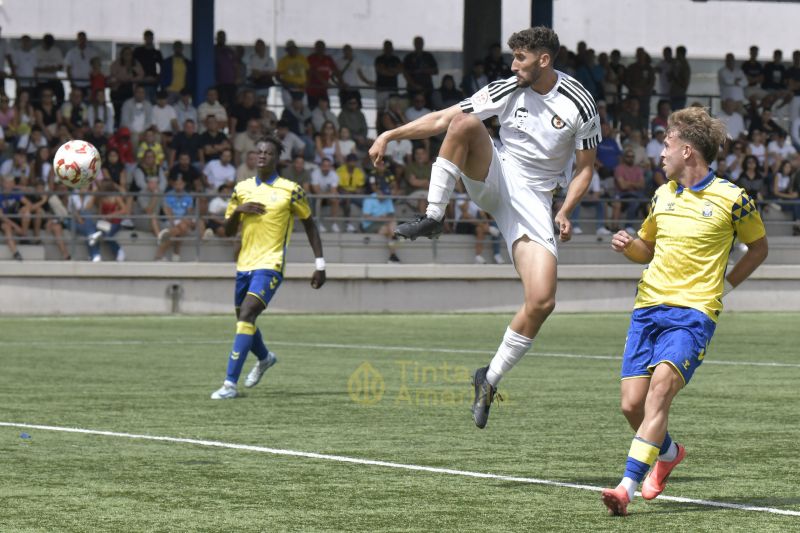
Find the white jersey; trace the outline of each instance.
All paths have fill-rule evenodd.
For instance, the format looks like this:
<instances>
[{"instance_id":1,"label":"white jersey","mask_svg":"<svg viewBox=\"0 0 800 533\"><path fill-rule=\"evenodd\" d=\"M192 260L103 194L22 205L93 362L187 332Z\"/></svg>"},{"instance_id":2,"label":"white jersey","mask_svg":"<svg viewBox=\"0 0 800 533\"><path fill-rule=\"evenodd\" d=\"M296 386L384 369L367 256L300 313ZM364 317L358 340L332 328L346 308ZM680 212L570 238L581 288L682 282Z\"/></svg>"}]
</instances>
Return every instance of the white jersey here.
<instances>
[{"instance_id":1,"label":"white jersey","mask_svg":"<svg viewBox=\"0 0 800 533\"><path fill-rule=\"evenodd\" d=\"M464 112L471 113L483 120L497 115L500 122L500 138L503 145L499 152L504 160L516 167L522 177L531 180L531 187L537 190L548 191L566 182L565 170L575 150L593 150L601 141L599 118L594 99L577 80L557 70L558 79L551 92L542 95L527 87L519 87L517 77L493 82L459 104Z\"/></svg>"}]
</instances>

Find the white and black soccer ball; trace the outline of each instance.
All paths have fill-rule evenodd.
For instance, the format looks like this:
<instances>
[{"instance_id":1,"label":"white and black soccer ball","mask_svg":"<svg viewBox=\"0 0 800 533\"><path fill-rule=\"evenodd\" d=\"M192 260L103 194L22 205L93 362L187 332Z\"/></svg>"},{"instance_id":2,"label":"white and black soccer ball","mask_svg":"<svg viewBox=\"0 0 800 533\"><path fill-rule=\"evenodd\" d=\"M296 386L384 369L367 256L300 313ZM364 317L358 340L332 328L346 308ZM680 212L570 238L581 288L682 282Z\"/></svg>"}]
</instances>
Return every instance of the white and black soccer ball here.
<instances>
[{"instance_id":1,"label":"white and black soccer ball","mask_svg":"<svg viewBox=\"0 0 800 533\"><path fill-rule=\"evenodd\" d=\"M94 181L100 168L101 162L99 152L92 144L82 140L70 140L59 147L54 157L53 164L54 173L57 181L71 188L82 188Z\"/></svg>"}]
</instances>

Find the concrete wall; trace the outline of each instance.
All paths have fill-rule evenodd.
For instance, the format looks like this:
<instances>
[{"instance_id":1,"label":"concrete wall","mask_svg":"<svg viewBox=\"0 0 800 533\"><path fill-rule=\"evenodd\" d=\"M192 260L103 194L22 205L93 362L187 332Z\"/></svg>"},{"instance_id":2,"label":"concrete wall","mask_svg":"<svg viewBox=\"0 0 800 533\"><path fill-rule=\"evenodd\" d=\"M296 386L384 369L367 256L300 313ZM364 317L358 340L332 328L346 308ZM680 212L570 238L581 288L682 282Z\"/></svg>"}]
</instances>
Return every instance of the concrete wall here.
<instances>
[{"instance_id":1,"label":"concrete wall","mask_svg":"<svg viewBox=\"0 0 800 533\"><path fill-rule=\"evenodd\" d=\"M44 262L3 263L0 272L0 315L157 314L168 314L176 311L189 314L231 313L234 267L230 264L186 263L68 263ZM522 301L521 286L512 267L507 265L399 265L329 264L328 283L319 291L311 289L309 283L312 265L290 263L284 283L270 307L275 312L479 312L483 311L510 312L516 310ZM567 265L560 268L557 312L627 311L631 309L635 287L642 270L638 265ZM726 299L726 310L779 311L800 311L800 267L773 265L760 268L751 279ZM173 287L177 288L177 299L173 301Z\"/></svg>"}]
</instances>

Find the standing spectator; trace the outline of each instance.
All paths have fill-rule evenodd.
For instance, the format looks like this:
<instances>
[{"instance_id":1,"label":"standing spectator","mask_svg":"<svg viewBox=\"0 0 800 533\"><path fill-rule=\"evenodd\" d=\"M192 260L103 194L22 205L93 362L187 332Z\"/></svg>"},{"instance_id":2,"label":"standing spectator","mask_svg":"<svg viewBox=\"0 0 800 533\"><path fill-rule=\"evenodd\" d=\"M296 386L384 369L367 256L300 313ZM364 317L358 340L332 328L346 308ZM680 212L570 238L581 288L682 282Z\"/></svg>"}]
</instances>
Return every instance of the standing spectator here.
<instances>
[{"instance_id":1,"label":"standing spectator","mask_svg":"<svg viewBox=\"0 0 800 533\"><path fill-rule=\"evenodd\" d=\"M359 87L363 85L367 86L374 87L375 83L367 77L359 60L354 55L352 45L346 44L343 48L343 55L336 63L339 74L339 85L340 89L339 94L340 102L346 101L352 97L356 97L361 107L361 93Z\"/></svg>"},{"instance_id":2,"label":"standing spectator","mask_svg":"<svg viewBox=\"0 0 800 533\"><path fill-rule=\"evenodd\" d=\"M678 46L676 49L676 55L669 75L670 81L670 101L672 109L675 111L685 108L686 104L688 89L691 79L691 69L686 56L687 52L685 46Z\"/></svg>"},{"instance_id":3,"label":"standing spectator","mask_svg":"<svg viewBox=\"0 0 800 533\"><path fill-rule=\"evenodd\" d=\"M269 90L275 84L274 79L276 72L276 68L272 59L267 52L267 48L265 42L260 38L255 41L254 52L251 56L248 65L248 70L250 81L259 96L268 96Z\"/></svg>"},{"instance_id":4,"label":"standing spectator","mask_svg":"<svg viewBox=\"0 0 800 533\"><path fill-rule=\"evenodd\" d=\"M234 103L236 92L237 63L235 51L231 47L226 44L226 32L220 29L216 34L216 43L214 48L215 68L216 82L219 93L220 100L224 106L228 107Z\"/></svg>"},{"instance_id":5,"label":"standing spectator","mask_svg":"<svg viewBox=\"0 0 800 533\"><path fill-rule=\"evenodd\" d=\"M29 35L23 35L20 40L20 47L12 51L8 58L11 74L16 83L18 96L22 89L34 90L36 83L35 79L38 66L38 52L32 48L32 42Z\"/></svg>"},{"instance_id":6,"label":"standing spectator","mask_svg":"<svg viewBox=\"0 0 800 533\"><path fill-rule=\"evenodd\" d=\"M259 120L261 117L261 110L257 105L255 92L249 88L240 93L237 103L232 107L228 122L229 131L231 135L244 132L247 128L250 120Z\"/></svg>"},{"instance_id":7,"label":"standing spectator","mask_svg":"<svg viewBox=\"0 0 800 533\"><path fill-rule=\"evenodd\" d=\"M197 124L199 119L197 110L192 103L192 94L190 88L185 88L180 91L180 97L178 101L174 106L177 116L178 125L183 125L188 120L192 120L195 125Z\"/></svg>"},{"instance_id":8,"label":"standing spectator","mask_svg":"<svg viewBox=\"0 0 800 533\"><path fill-rule=\"evenodd\" d=\"M172 138L172 135L180 129L178 124L177 113L173 107L168 102L168 96L167 92L162 90L156 93L156 104L152 109L152 126L161 134L163 143L168 145Z\"/></svg>"},{"instance_id":9,"label":"standing spectator","mask_svg":"<svg viewBox=\"0 0 800 533\"><path fill-rule=\"evenodd\" d=\"M615 199L612 217L614 226L619 227L621 222L620 217L623 206L621 200L629 200L625 204L625 228L628 233L635 234L634 224L638 219L638 211L644 198L645 184L643 169L635 164L635 157L634 150L630 148L625 148L622 160L614 172L616 191Z\"/></svg>"},{"instance_id":10,"label":"standing spectator","mask_svg":"<svg viewBox=\"0 0 800 533\"><path fill-rule=\"evenodd\" d=\"M419 93L424 93L426 100L426 104L430 105L433 88L433 76L439 73L437 62L432 54L424 50L424 41L422 37L418 36L413 39L414 50L405 56L403 62L408 92L413 95Z\"/></svg>"},{"instance_id":11,"label":"standing spectator","mask_svg":"<svg viewBox=\"0 0 800 533\"><path fill-rule=\"evenodd\" d=\"M368 138L368 128L366 118L360 107L357 98L351 98L346 101L344 106L338 117L338 124L340 128L346 128L350 131L350 135L360 150L367 150L372 141Z\"/></svg>"},{"instance_id":12,"label":"standing spectator","mask_svg":"<svg viewBox=\"0 0 800 533\"><path fill-rule=\"evenodd\" d=\"M220 153L219 157L208 161L202 171L205 176L206 188L207 192L212 192L217 190L220 185L227 183L233 186L236 181L236 168L232 163L232 150L226 147Z\"/></svg>"},{"instance_id":13,"label":"standing spectator","mask_svg":"<svg viewBox=\"0 0 800 533\"><path fill-rule=\"evenodd\" d=\"M128 128L131 133L131 137L134 144L138 144L138 138L152 123L152 104L146 99L146 88L142 85L135 85L133 96L124 102L121 112L120 126Z\"/></svg>"},{"instance_id":14,"label":"standing spectator","mask_svg":"<svg viewBox=\"0 0 800 533\"><path fill-rule=\"evenodd\" d=\"M181 239L195 229L195 207L194 200L190 194L186 192L186 184L179 174L173 185L173 190L167 192L164 198L162 207L167 223L168 229L159 232L159 244L155 257L156 262L162 260L167 249L172 245L172 253L171 258L174 263L180 261ZM203 223L201 218L198 233L203 233Z\"/></svg>"},{"instance_id":15,"label":"standing spectator","mask_svg":"<svg viewBox=\"0 0 800 533\"><path fill-rule=\"evenodd\" d=\"M313 170L311 176L311 190L314 195L325 195L326 198L321 199L320 206L328 204L330 207L330 216L334 221L331 225L331 231L338 233L341 231L337 221L339 210L338 186L339 180L338 174L333 169L332 160L326 157L320 162L319 167ZM326 231L320 221L320 232Z\"/></svg>"},{"instance_id":16,"label":"standing spectator","mask_svg":"<svg viewBox=\"0 0 800 533\"><path fill-rule=\"evenodd\" d=\"M470 72L463 77L461 85L461 88L464 94L472 95L484 87L489 83L488 78L485 73L484 63L480 60L475 60L472 65ZM379 110L385 106L378 106Z\"/></svg>"},{"instance_id":17,"label":"standing spectator","mask_svg":"<svg viewBox=\"0 0 800 533\"><path fill-rule=\"evenodd\" d=\"M302 187L307 194L311 192L310 184L311 180L311 174L305 165L305 161L302 156L298 155L292 160L291 165L287 166L282 173L282 177L286 178L302 186Z\"/></svg>"},{"instance_id":18,"label":"standing spectator","mask_svg":"<svg viewBox=\"0 0 800 533\"><path fill-rule=\"evenodd\" d=\"M576 78L591 95L594 101L602 100L603 92L603 81L604 73L603 68L598 66L596 62L595 51L592 49L587 49L584 54L578 56L578 64L576 70Z\"/></svg>"},{"instance_id":19,"label":"standing spectator","mask_svg":"<svg viewBox=\"0 0 800 533\"><path fill-rule=\"evenodd\" d=\"M485 73L489 82L497 80L505 80L513 75L508 63L503 56L501 44L497 42L490 46L488 55L485 58L483 64ZM473 91L468 94L474 94Z\"/></svg>"},{"instance_id":20,"label":"standing spectator","mask_svg":"<svg viewBox=\"0 0 800 533\"><path fill-rule=\"evenodd\" d=\"M662 55L662 60L656 65L655 69L658 74L658 90L657 94L659 98L668 98L670 94L670 80L671 72L674 60L671 47L668 46L663 48Z\"/></svg>"},{"instance_id":21,"label":"standing spectator","mask_svg":"<svg viewBox=\"0 0 800 533\"><path fill-rule=\"evenodd\" d=\"M167 178L168 180L168 188L172 188L174 181L179 177L186 183L186 190L190 192L201 193L205 191L205 186L202 175L197 168L193 165L189 154L185 152L181 152L177 158L177 163L170 168Z\"/></svg>"},{"instance_id":22,"label":"standing spectator","mask_svg":"<svg viewBox=\"0 0 800 533\"><path fill-rule=\"evenodd\" d=\"M67 77L73 89L77 87L83 89L83 93L88 99L89 93L90 81L90 77L92 70L91 63L92 59L99 57L99 52L88 44L86 32L80 31L77 35L77 41L76 46L69 50L65 56L64 61Z\"/></svg>"},{"instance_id":23,"label":"standing spectator","mask_svg":"<svg viewBox=\"0 0 800 533\"><path fill-rule=\"evenodd\" d=\"M762 64L758 60L759 47L752 45L749 49L749 59L742 63L741 68L747 79L747 85L744 90L745 96L750 102L751 106L751 112L757 112L762 99L768 94L761 86L764 81L764 73Z\"/></svg>"},{"instance_id":24,"label":"standing spectator","mask_svg":"<svg viewBox=\"0 0 800 533\"><path fill-rule=\"evenodd\" d=\"M278 63L276 76L282 87L282 96L284 108L289 108L293 100L298 98L302 100L305 96L310 66L306 57L299 53L297 46L293 40L288 40L285 45L286 53L279 61Z\"/></svg>"},{"instance_id":25,"label":"standing spectator","mask_svg":"<svg viewBox=\"0 0 800 533\"><path fill-rule=\"evenodd\" d=\"M376 74L376 105L377 109L381 110L385 108L388 98L392 95L398 93L398 76L403 73L403 64L399 57L394 54L393 43L389 40L383 41L383 50L382 54L376 57L374 63Z\"/></svg>"},{"instance_id":26,"label":"standing spectator","mask_svg":"<svg viewBox=\"0 0 800 533\"><path fill-rule=\"evenodd\" d=\"M326 47L324 41L319 40L314 43L314 52L308 56L307 60L309 65L308 78L306 89L308 108L313 110L317 105L318 100L322 97L328 97L328 88L332 82L339 83L339 73L337 65L331 56L326 53Z\"/></svg>"},{"instance_id":27,"label":"standing spectator","mask_svg":"<svg viewBox=\"0 0 800 533\"><path fill-rule=\"evenodd\" d=\"M168 166L172 167L175 163L177 156L182 153L187 153L192 164L198 167L204 160L201 154L202 142L200 137L196 132L196 123L191 119L186 119L183 125L183 130L174 136L170 146L168 162Z\"/></svg>"},{"instance_id":28,"label":"standing spectator","mask_svg":"<svg viewBox=\"0 0 800 533\"><path fill-rule=\"evenodd\" d=\"M636 49L636 62L626 68L624 83L629 91L629 98L636 98L638 101L638 112L640 128L648 123L649 119L650 106L650 102L655 80L655 72L651 64L650 57L642 47ZM671 70L673 73L677 67L677 59Z\"/></svg>"},{"instance_id":29,"label":"standing spectator","mask_svg":"<svg viewBox=\"0 0 800 533\"><path fill-rule=\"evenodd\" d=\"M454 78L450 74L442 76L441 85L432 95L433 107L434 110L441 110L456 104L463 100L465 96L463 92L458 88L456 87Z\"/></svg>"},{"instance_id":30,"label":"standing spectator","mask_svg":"<svg viewBox=\"0 0 800 533\"><path fill-rule=\"evenodd\" d=\"M357 230L350 220L351 212L351 203L360 207L362 203L361 198L347 198L347 196L354 196L363 195L365 191L366 181L366 177L363 170L358 165L358 156L354 154L348 154L345 159L345 163L337 168L336 172L339 178L338 187L339 194L343 196L343 211L347 221L346 230L349 233L353 233Z\"/></svg>"},{"instance_id":31,"label":"standing spectator","mask_svg":"<svg viewBox=\"0 0 800 533\"><path fill-rule=\"evenodd\" d=\"M183 51L184 47L183 42L178 40L173 43L173 55L165 59L162 64L162 68L160 78L160 84L163 90L166 91L169 105L175 104L180 98L181 92L185 89L191 90L194 78L194 66L193 62L186 58Z\"/></svg>"},{"instance_id":32,"label":"standing spectator","mask_svg":"<svg viewBox=\"0 0 800 533\"><path fill-rule=\"evenodd\" d=\"M257 154L256 150L249 150L242 156L240 156L242 161L240 165L236 168L236 172L235 179L236 183L240 182L257 175Z\"/></svg>"},{"instance_id":33,"label":"standing spectator","mask_svg":"<svg viewBox=\"0 0 800 533\"><path fill-rule=\"evenodd\" d=\"M159 83L163 60L162 52L154 47L154 33L149 29L144 31L143 36L144 43L133 50L133 57L142 67L144 76L142 80L142 84L145 89L148 101L153 101Z\"/></svg>"},{"instance_id":34,"label":"standing spectator","mask_svg":"<svg viewBox=\"0 0 800 533\"><path fill-rule=\"evenodd\" d=\"M325 122L329 122L333 123L335 127L339 128L338 119L334 113L330 109L330 105L328 97L324 96L319 99L317 107L312 111L311 116L312 123L313 123L315 132L320 132L322 127ZM357 98L354 95L353 98Z\"/></svg>"},{"instance_id":35,"label":"standing spectator","mask_svg":"<svg viewBox=\"0 0 800 533\"><path fill-rule=\"evenodd\" d=\"M205 130L206 120L209 116L213 115L221 126L228 126L228 115L226 109L219 100L219 94L216 88L209 88L207 91L206 100L199 105L197 110L199 125L199 132L202 134Z\"/></svg>"},{"instance_id":36,"label":"standing spectator","mask_svg":"<svg viewBox=\"0 0 800 533\"><path fill-rule=\"evenodd\" d=\"M219 128L219 123L214 115L209 115L206 120L206 130L201 134L199 140L201 157L201 161L206 163L219 158L224 150L231 148L230 142L227 136Z\"/></svg>"},{"instance_id":37,"label":"standing spectator","mask_svg":"<svg viewBox=\"0 0 800 533\"><path fill-rule=\"evenodd\" d=\"M748 84L747 78L741 68L736 65L733 53L727 53L725 57L725 64L718 72L718 81L721 101L729 99L735 102L743 104L746 100L744 91Z\"/></svg>"},{"instance_id":38,"label":"standing spectator","mask_svg":"<svg viewBox=\"0 0 800 533\"><path fill-rule=\"evenodd\" d=\"M777 102L781 102L780 106L786 105L791 100L791 92L787 91L786 68L782 61L782 51L777 49L773 53L773 60L764 64L762 89L766 91L768 95L764 100L763 105L764 108L770 108Z\"/></svg>"},{"instance_id":39,"label":"standing spectator","mask_svg":"<svg viewBox=\"0 0 800 533\"><path fill-rule=\"evenodd\" d=\"M117 119L121 121L121 109L125 101L132 97L134 93L134 83L141 82L144 78L144 71L142 66L138 61L134 59L133 48L126 46L122 48L117 59L111 64L109 77L110 95L111 99Z\"/></svg>"},{"instance_id":40,"label":"standing spectator","mask_svg":"<svg viewBox=\"0 0 800 533\"><path fill-rule=\"evenodd\" d=\"M37 50L37 66L35 70L35 75L39 83L37 88L40 95L45 88L51 89L56 99L56 105L59 106L64 102L64 90L63 85L57 77L57 73L62 70L64 61L62 52L59 48L55 46L55 40L52 34L44 34L42 43Z\"/></svg>"},{"instance_id":41,"label":"standing spectator","mask_svg":"<svg viewBox=\"0 0 800 533\"><path fill-rule=\"evenodd\" d=\"M242 162L247 154L252 151L256 152L256 146L257 142L263 135L260 121L252 117L247 123L247 128L243 131L236 134L233 140L234 164L238 164Z\"/></svg>"},{"instance_id":42,"label":"standing spectator","mask_svg":"<svg viewBox=\"0 0 800 533\"><path fill-rule=\"evenodd\" d=\"M620 105L622 101L622 89L626 75L626 68L621 62L621 55L620 51L616 49L611 52L606 70L606 84L605 97L609 108L608 110L615 119L612 125L617 126L616 118L620 111Z\"/></svg>"}]
</instances>

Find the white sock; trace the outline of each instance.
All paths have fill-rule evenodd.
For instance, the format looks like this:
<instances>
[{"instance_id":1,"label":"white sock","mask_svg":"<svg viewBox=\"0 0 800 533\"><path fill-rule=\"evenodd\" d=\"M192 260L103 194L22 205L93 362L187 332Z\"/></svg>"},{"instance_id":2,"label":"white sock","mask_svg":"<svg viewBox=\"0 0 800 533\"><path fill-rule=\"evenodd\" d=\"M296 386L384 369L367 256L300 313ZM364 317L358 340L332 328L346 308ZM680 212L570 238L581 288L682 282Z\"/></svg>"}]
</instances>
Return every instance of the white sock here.
<instances>
[{"instance_id":1,"label":"white sock","mask_svg":"<svg viewBox=\"0 0 800 533\"><path fill-rule=\"evenodd\" d=\"M515 332L508 327L505 333L502 341L495 355L491 360L487 374L487 380L492 386L497 387L497 385L505 373L509 371L522 357L529 349L533 340Z\"/></svg>"},{"instance_id":2,"label":"white sock","mask_svg":"<svg viewBox=\"0 0 800 533\"><path fill-rule=\"evenodd\" d=\"M673 441L670 446L667 452L658 456L658 461L670 462L676 459L678 452L677 444Z\"/></svg>"},{"instance_id":3,"label":"white sock","mask_svg":"<svg viewBox=\"0 0 800 533\"><path fill-rule=\"evenodd\" d=\"M636 489L639 483L631 478L627 477L623 477L620 485L624 487L627 491L629 497L629 501L633 500Z\"/></svg>"},{"instance_id":4,"label":"white sock","mask_svg":"<svg viewBox=\"0 0 800 533\"><path fill-rule=\"evenodd\" d=\"M444 217L446 207L450 199L450 196L455 186L457 177L460 176L460 171L457 166L448 160L438 156L432 166L430 184L428 194L428 206L426 210L426 216L435 220L440 220Z\"/></svg>"}]
</instances>

